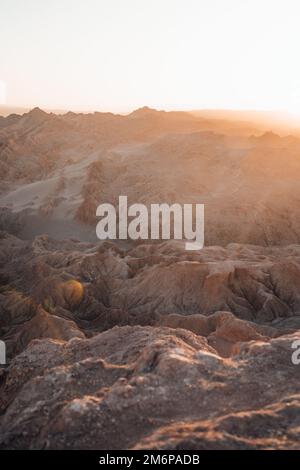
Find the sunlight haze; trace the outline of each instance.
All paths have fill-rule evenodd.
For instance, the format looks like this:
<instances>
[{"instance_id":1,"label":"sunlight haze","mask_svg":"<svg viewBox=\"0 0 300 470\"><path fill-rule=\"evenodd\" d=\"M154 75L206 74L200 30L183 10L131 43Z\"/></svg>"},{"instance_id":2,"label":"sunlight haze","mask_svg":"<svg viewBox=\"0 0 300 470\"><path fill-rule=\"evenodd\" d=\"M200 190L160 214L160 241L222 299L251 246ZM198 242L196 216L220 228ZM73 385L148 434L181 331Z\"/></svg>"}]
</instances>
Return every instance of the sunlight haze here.
<instances>
[{"instance_id":1,"label":"sunlight haze","mask_svg":"<svg viewBox=\"0 0 300 470\"><path fill-rule=\"evenodd\" d=\"M166 109L189 109L212 108L284 110L300 114L300 65L299 58L300 30L299 26L300 4L298 0L185 0L84 0L55 0L48 2L33 0L1 0L0 15L0 74L2 103L11 106L39 106L55 109L93 109L126 112L143 105Z\"/></svg>"}]
</instances>

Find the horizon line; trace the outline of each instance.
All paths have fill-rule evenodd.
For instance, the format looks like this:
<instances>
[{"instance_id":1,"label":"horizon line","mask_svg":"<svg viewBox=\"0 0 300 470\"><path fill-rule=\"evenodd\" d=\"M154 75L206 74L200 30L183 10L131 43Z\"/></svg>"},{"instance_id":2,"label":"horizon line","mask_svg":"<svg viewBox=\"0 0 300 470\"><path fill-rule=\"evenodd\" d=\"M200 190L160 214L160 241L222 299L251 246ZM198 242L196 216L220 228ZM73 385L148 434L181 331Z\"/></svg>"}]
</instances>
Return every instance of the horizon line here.
<instances>
[{"instance_id":1,"label":"horizon line","mask_svg":"<svg viewBox=\"0 0 300 470\"><path fill-rule=\"evenodd\" d=\"M23 110L25 114L35 109L39 109L45 113L61 115L72 113L80 114L109 113L117 115L129 115L137 111L145 109L145 110L170 113L173 112L200 113L198 112L225 113L247 113L268 114L278 118L287 116L295 120L300 120L300 115L285 109L276 108L228 108L210 107L200 108L194 107L184 108L176 107L169 109L167 108L153 107L146 105L123 110L111 109L102 109L98 106L94 108L86 106L82 107L71 106L70 108L64 107L51 107L40 105L24 105L0 104L0 116L5 117L9 116L11 114L20 114ZM3 115L2 113L3 109L7 111Z\"/></svg>"}]
</instances>

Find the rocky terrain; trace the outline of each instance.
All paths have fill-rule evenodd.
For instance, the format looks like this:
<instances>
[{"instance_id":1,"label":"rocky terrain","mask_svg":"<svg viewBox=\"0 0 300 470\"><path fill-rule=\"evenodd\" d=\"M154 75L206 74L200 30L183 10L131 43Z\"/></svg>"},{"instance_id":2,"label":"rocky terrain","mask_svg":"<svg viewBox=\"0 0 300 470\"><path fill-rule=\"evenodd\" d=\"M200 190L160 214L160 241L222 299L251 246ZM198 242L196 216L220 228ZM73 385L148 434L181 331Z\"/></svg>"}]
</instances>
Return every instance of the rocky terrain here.
<instances>
[{"instance_id":1,"label":"rocky terrain","mask_svg":"<svg viewBox=\"0 0 300 470\"><path fill-rule=\"evenodd\" d=\"M166 202L204 203L206 208L206 244L226 246L229 242L248 243L267 246L299 243L300 223L299 211L300 139L296 130L294 136L284 133L280 135L252 123L206 118L188 113L159 111L143 108L125 116L106 113L80 114L68 113L64 115L49 114L37 108L23 115L13 115L0 119L0 176L1 206L12 213L11 219L23 218L21 237L32 238L37 234L47 233L56 238L77 238L96 242L95 231L85 224L96 225L96 207L103 202L116 204L120 194L128 195L128 201L147 204ZM0 221L1 227L7 231L7 222Z\"/></svg>"},{"instance_id":2,"label":"rocky terrain","mask_svg":"<svg viewBox=\"0 0 300 470\"><path fill-rule=\"evenodd\" d=\"M7 347L7 365L0 368L0 449L295 449L299 447L300 413L300 366L292 363L292 343L300 337L300 141L297 134L276 133L260 124L186 113L167 113L144 108L125 116L99 113L55 115L35 109L28 113L0 118L0 337ZM192 202L205 204L205 249L194 252L185 251L183 241L133 242L97 241L95 237L96 207L102 202L116 203L120 194L128 195L129 202Z\"/></svg>"}]
</instances>

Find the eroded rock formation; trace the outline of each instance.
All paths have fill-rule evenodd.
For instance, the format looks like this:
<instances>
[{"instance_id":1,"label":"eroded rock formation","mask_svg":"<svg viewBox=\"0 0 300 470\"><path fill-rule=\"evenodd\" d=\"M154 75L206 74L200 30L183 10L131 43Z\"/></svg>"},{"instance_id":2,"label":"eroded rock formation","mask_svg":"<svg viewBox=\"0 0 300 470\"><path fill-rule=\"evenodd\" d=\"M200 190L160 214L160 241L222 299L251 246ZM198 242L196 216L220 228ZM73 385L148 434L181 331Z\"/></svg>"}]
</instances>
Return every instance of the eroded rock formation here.
<instances>
[{"instance_id":1,"label":"eroded rock formation","mask_svg":"<svg viewBox=\"0 0 300 470\"><path fill-rule=\"evenodd\" d=\"M125 116L106 113L57 115L36 109L22 115L12 115L0 120L0 339L6 342L8 364L0 368L0 449L28 449L87 449L296 449L299 445L300 413L299 366L292 362L293 343L300 338L300 223L299 213L300 146L299 135L289 136L284 132L270 132L268 126L213 117L211 113L169 113L143 108ZM95 237L96 207L102 202L117 203L119 195L128 195L128 203L205 203L205 248L197 252L184 251L184 242L98 242Z\"/></svg>"},{"instance_id":2,"label":"eroded rock formation","mask_svg":"<svg viewBox=\"0 0 300 470\"><path fill-rule=\"evenodd\" d=\"M2 370L0 392L1 399L0 448L84 448L111 449L116 448L199 449L222 448L297 448L299 435L299 371L291 360L293 342L299 338L300 299L299 294L299 247L274 248L234 245L223 248L211 247L194 254L184 251L184 244L173 242L122 249L112 243L93 244L76 241L56 241L46 236L38 237L31 243L2 232L1 245L1 269L2 289L0 297L1 336L8 344L9 366Z\"/></svg>"}]
</instances>

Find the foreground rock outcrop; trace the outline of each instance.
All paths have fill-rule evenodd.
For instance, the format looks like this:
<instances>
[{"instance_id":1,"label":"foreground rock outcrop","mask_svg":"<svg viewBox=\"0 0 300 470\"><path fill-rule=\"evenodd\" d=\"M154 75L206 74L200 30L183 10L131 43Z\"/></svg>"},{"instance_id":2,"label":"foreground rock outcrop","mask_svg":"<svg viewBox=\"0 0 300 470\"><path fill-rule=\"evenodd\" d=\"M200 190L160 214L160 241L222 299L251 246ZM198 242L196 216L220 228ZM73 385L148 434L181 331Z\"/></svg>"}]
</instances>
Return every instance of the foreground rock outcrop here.
<instances>
[{"instance_id":1,"label":"foreground rock outcrop","mask_svg":"<svg viewBox=\"0 0 300 470\"><path fill-rule=\"evenodd\" d=\"M300 246L266 248L248 245L230 245L226 248L210 247L195 253L186 252L180 242L170 242L123 247L110 243L85 243L74 240L58 241L45 235L26 242L2 231L0 245L1 270L0 315L0 332L7 345L9 366L0 370L0 448L99 449L151 448L162 449L291 449L299 447L300 410L299 366L292 363L293 343L300 338Z\"/></svg>"},{"instance_id":2,"label":"foreground rock outcrop","mask_svg":"<svg viewBox=\"0 0 300 470\"><path fill-rule=\"evenodd\" d=\"M265 341L244 343L238 354L228 359L221 358L204 338L182 329L125 326L113 328L90 339L75 338L67 342L55 340L36 340L22 353L16 357L1 378L1 399L0 448L26 448L119 449L129 448L188 449L211 449L298 448L300 411L300 394L299 375L291 361L291 343L296 335Z\"/></svg>"}]
</instances>

